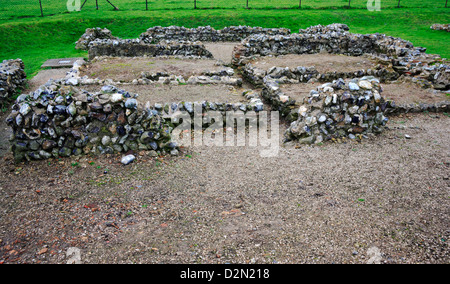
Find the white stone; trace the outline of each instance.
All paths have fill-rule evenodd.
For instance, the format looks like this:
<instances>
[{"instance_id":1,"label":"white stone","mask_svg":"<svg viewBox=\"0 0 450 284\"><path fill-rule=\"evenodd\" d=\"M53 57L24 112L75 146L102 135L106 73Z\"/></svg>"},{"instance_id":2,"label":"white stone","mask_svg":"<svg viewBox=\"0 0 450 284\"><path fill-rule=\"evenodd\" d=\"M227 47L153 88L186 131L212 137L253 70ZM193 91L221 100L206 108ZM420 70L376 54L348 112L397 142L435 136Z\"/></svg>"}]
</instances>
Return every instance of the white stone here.
<instances>
[{"instance_id":1,"label":"white stone","mask_svg":"<svg viewBox=\"0 0 450 284\"><path fill-rule=\"evenodd\" d=\"M124 98L122 94L118 93L116 93L112 95L110 100L111 100L112 103L117 103L123 101Z\"/></svg>"}]
</instances>

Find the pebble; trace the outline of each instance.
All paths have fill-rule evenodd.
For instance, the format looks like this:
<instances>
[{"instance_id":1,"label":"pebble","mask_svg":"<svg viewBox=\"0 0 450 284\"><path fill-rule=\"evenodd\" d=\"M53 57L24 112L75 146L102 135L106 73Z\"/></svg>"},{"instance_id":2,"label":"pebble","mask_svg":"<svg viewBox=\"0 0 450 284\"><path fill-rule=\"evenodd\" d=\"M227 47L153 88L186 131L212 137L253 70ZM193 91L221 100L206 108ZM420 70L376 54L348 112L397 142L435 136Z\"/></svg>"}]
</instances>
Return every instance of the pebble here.
<instances>
[{"instance_id":1,"label":"pebble","mask_svg":"<svg viewBox=\"0 0 450 284\"><path fill-rule=\"evenodd\" d=\"M136 158L134 155L126 155L128 156L124 156L121 160L121 163L125 165L127 165L133 162Z\"/></svg>"}]
</instances>

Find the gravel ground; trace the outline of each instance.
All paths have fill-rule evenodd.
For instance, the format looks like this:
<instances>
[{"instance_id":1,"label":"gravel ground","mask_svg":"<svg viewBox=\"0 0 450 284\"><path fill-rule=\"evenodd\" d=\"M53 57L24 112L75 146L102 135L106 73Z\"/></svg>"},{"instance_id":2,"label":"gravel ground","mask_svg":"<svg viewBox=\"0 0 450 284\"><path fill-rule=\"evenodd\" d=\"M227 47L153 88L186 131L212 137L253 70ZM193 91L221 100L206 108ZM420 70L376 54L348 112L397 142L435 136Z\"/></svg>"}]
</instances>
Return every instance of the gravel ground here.
<instances>
[{"instance_id":1,"label":"gravel ground","mask_svg":"<svg viewBox=\"0 0 450 284\"><path fill-rule=\"evenodd\" d=\"M120 156L84 157L14 165L8 155L2 159L0 169L0 263L65 263L71 261L67 251L77 249L82 263L379 263L450 263L448 244L450 235L449 225L450 147L449 117L445 115L418 114L392 118L383 134L360 142L326 143L321 146L284 146L276 158L264 158L259 155L259 149L250 147L203 147L184 149L180 157L150 158L142 151L134 164L124 166L119 163Z\"/></svg>"}]
</instances>

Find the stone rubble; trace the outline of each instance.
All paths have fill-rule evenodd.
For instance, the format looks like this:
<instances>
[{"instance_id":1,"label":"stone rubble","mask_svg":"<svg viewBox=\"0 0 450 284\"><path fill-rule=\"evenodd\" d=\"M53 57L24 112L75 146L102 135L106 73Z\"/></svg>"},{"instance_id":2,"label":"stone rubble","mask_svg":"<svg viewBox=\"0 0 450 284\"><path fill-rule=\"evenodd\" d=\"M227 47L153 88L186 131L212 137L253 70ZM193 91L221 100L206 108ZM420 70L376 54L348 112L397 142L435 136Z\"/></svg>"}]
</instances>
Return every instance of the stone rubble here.
<instances>
[{"instance_id":1,"label":"stone rubble","mask_svg":"<svg viewBox=\"0 0 450 284\"><path fill-rule=\"evenodd\" d=\"M5 105L10 101L12 97L25 88L26 82L26 75L24 70L25 68L24 64L21 59L17 59L13 60L4 60L0 65L0 104Z\"/></svg>"},{"instance_id":2,"label":"stone rubble","mask_svg":"<svg viewBox=\"0 0 450 284\"><path fill-rule=\"evenodd\" d=\"M113 36L112 35L111 31L105 28L100 28L96 27L98 28L87 28L85 32L75 44L76 44L75 48L77 49L84 50L89 50L89 43L98 39L102 39L100 40L107 39L114 40L118 39L117 37Z\"/></svg>"},{"instance_id":3,"label":"stone rubble","mask_svg":"<svg viewBox=\"0 0 450 284\"><path fill-rule=\"evenodd\" d=\"M449 32L450 32L450 24L433 24L430 28L434 30L443 30Z\"/></svg>"}]
</instances>

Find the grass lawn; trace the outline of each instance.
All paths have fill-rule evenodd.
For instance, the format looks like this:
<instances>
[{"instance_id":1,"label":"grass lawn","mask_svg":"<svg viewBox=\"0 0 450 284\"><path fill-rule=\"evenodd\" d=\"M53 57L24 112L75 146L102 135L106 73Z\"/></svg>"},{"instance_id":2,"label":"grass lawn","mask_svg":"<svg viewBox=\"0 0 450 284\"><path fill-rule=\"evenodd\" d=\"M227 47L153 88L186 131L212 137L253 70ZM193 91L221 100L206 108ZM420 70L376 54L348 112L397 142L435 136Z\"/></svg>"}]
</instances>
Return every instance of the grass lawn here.
<instances>
[{"instance_id":1,"label":"grass lawn","mask_svg":"<svg viewBox=\"0 0 450 284\"><path fill-rule=\"evenodd\" d=\"M29 79L35 75L44 61L51 58L74 57L87 57L87 52L75 50L74 43L84 32L86 28L99 27L105 27L111 30L113 35L125 38L136 38L149 27L158 25L162 26L177 25L188 27L194 27L208 25L218 29L232 25L243 25L269 27L281 27L290 28L294 33L299 29L319 24L344 23L350 26L351 32L360 33L384 33L411 41L414 45L427 47L429 53L437 53L446 58L450 58L450 36L448 32L431 30L430 26L435 23L450 23L450 9L442 8L445 2L438 8L401 8L383 9L379 12L373 12L361 9L243 9L238 7L234 9L179 9L148 11L130 11L131 8L127 6L128 11L114 11L104 6L107 1L99 0L103 8L96 12L95 0L88 0L87 5L94 6L79 12L58 14L44 17L26 17L10 19L0 19L0 37L3 41L0 45L0 60L18 58L24 60ZM403 0L408 5L415 1L426 4L430 1ZM129 0L117 0L112 2L116 4ZM303 0L304 5L310 2L319 0ZM399 2L396 0L384 0L384 2ZM181 3L188 2L192 4L192 1L178 1ZM199 0L198 5L207 2ZM285 1L294 4L298 1ZM3 8L0 3L0 15ZM340 2L349 4L348 0ZM227 3L220 0L216 3ZM362 0L354 1L355 5ZM31 0L19 1L26 2Z\"/></svg>"}]
</instances>

